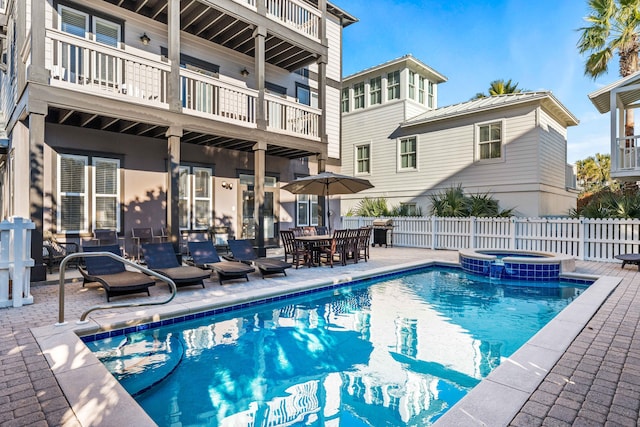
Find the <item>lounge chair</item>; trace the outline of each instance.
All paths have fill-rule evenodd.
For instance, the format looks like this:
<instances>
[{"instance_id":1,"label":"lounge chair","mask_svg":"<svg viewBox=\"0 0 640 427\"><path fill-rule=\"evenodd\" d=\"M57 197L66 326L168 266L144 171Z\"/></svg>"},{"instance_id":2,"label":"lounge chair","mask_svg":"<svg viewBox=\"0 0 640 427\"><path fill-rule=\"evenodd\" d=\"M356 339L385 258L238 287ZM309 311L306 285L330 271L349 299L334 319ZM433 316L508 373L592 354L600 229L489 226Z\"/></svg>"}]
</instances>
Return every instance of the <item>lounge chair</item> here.
<instances>
[{"instance_id":1,"label":"lounge chair","mask_svg":"<svg viewBox=\"0 0 640 427\"><path fill-rule=\"evenodd\" d=\"M144 258L148 268L173 280L177 287L196 285L201 285L204 289L204 279L210 278L210 273L193 266L183 266L178 263L178 260L172 244L168 242L162 243L151 243L142 245L142 250Z\"/></svg>"},{"instance_id":2,"label":"lounge chair","mask_svg":"<svg viewBox=\"0 0 640 427\"><path fill-rule=\"evenodd\" d=\"M124 263L108 257L85 257L84 260L85 267L78 268L83 278L83 285L88 282L98 282L105 290L108 303L111 297L116 296L145 292L150 296L148 288L155 285L155 280L145 274L126 270ZM115 254L121 256L121 251L119 245L94 246L83 247L83 252L110 252Z\"/></svg>"},{"instance_id":3,"label":"lounge chair","mask_svg":"<svg viewBox=\"0 0 640 427\"><path fill-rule=\"evenodd\" d=\"M229 240L228 243L232 256L226 258L232 261L238 261L247 264L251 264L256 266L260 272L263 278L267 275L278 274L284 274L286 277L286 269L292 267L292 264L271 258L259 257L257 255L250 240L243 239L241 240Z\"/></svg>"},{"instance_id":4,"label":"lounge chair","mask_svg":"<svg viewBox=\"0 0 640 427\"><path fill-rule=\"evenodd\" d=\"M219 257L216 249L212 241L202 241L198 242L188 242L188 248L195 266L202 269L211 269L216 272L220 285L222 285L224 280L230 280L244 278L249 282L248 274L255 271L254 267L242 263L226 261L222 261Z\"/></svg>"}]
</instances>

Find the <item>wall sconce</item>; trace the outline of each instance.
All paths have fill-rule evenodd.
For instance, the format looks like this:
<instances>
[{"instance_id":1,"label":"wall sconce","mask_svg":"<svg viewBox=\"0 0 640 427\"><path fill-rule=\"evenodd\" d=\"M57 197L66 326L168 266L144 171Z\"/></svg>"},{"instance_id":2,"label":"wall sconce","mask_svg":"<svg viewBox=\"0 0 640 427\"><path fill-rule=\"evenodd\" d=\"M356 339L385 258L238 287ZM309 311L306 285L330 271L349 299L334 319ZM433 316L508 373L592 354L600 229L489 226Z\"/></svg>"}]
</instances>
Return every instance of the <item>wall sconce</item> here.
<instances>
[{"instance_id":1,"label":"wall sconce","mask_svg":"<svg viewBox=\"0 0 640 427\"><path fill-rule=\"evenodd\" d=\"M144 46L150 45L149 44L151 40L146 34L145 32L140 38L140 40Z\"/></svg>"},{"instance_id":2,"label":"wall sconce","mask_svg":"<svg viewBox=\"0 0 640 427\"><path fill-rule=\"evenodd\" d=\"M247 69L248 68L243 68L240 73L243 77L248 77L250 73Z\"/></svg>"},{"instance_id":3,"label":"wall sconce","mask_svg":"<svg viewBox=\"0 0 640 427\"><path fill-rule=\"evenodd\" d=\"M232 190L233 188L233 184L229 182L223 181L221 185L223 187L221 188Z\"/></svg>"}]
</instances>

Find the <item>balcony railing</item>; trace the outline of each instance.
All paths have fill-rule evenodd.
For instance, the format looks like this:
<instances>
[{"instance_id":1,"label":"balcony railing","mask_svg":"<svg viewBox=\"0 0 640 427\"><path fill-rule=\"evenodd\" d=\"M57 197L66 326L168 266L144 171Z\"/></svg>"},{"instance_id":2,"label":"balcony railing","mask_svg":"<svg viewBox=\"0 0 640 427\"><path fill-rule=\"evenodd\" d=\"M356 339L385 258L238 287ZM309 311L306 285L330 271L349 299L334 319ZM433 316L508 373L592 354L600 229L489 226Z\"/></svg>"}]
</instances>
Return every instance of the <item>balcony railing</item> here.
<instances>
[{"instance_id":1,"label":"balcony railing","mask_svg":"<svg viewBox=\"0 0 640 427\"><path fill-rule=\"evenodd\" d=\"M51 85L81 85L83 91L90 91L134 98L147 104L167 104L167 78L171 68L167 63L131 54L119 49L96 43L54 30L49 29L46 34L52 45L53 58L49 67L51 74Z\"/></svg>"},{"instance_id":2,"label":"balcony railing","mask_svg":"<svg viewBox=\"0 0 640 427\"><path fill-rule=\"evenodd\" d=\"M142 51L138 55L54 30L48 29L46 33L52 54L46 66L51 72L50 84L79 90L91 93L167 108L169 104L168 79L170 64L156 56ZM253 128L257 126L258 91L238 86L190 69L180 69L180 100L184 113ZM266 95L266 111L269 131L319 140L319 130L320 110L279 97ZM2 91L0 102L11 105L11 91Z\"/></svg>"},{"instance_id":3,"label":"balcony railing","mask_svg":"<svg viewBox=\"0 0 640 427\"><path fill-rule=\"evenodd\" d=\"M612 171L617 170L623 171L626 170L640 170L640 149L639 151L640 136L636 135L617 139L617 148L616 159L612 159Z\"/></svg>"},{"instance_id":4,"label":"balcony railing","mask_svg":"<svg viewBox=\"0 0 640 427\"><path fill-rule=\"evenodd\" d=\"M316 9L297 0L263 0L266 8L266 15L273 20L292 28L315 40L319 40L319 33L321 18L320 12ZM236 2L255 11L257 2L262 0L233 0Z\"/></svg>"},{"instance_id":5,"label":"balcony railing","mask_svg":"<svg viewBox=\"0 0 640 427\"><path fill-rule=\"evenodd\" d=\"M320 110L301 104L273 96L266 96L268 129L278 132L289 133L295 135L301 135L315 139L320 139L319 130Z\"/></svg>"}]
</instances>

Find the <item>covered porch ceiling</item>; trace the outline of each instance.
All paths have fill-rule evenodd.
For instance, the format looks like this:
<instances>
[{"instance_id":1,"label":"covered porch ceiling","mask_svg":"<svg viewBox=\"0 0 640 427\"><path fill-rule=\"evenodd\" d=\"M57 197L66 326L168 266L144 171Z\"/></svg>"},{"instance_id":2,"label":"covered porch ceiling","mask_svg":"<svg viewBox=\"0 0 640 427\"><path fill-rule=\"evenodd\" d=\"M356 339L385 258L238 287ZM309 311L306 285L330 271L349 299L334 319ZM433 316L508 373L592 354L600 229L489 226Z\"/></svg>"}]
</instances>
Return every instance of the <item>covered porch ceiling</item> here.
<instances>
[{"instance_id":1,"label":"covered porch ceiling","mask_svg":"<svg viewBox=\"0 0 640 427\"><path fill-rule=\"evenodd\" d=\"M640 71L639 71L602 88L588 95L591 101L600 113L606 113L611 111L611 93L615 92L617 98L625 108L636 108L640 107Z\"/></svg>"},{"instance_id":2,"label":"covered porch ceiling","mask_svg":"<svg viewBox=\"0 0 640 427\"><path fill-rule=\"evenodd\" d=\"M225 0L219 3L229 3L231 11L235 9L237 13L232 13L207 1L201 0L180 0L180 24L181 30L246 55L254 57L255 53L255 46L253 34L254 25L241 17L245 15L256 14L252 10L230 0ZM269 31L265 40L266 46L265 59L267 63L283 68L291 72L316 61L318 53L309 49L302 43L295 43ZM168 20L168 0L104 0L113 4L162 23L166 25Z\"/></svg>"},{"instance_id":3,"label":"covered porch ceiling","mask_svg":"<svg viewBox=\"0 0 640 427\"><path fill-rule=\"evenodd\" d=\"M166 140L166 133L169 127L168 125L158 125L81 111L50 107L46 118L47 122L61 125L85 128L104 131ZM190 130L185 128L181 139L181 143L186 143L247 152L252 152L256 141L252 140L236 138ZM302 158L318 154L311 151L275 145L267 144L266 155L291 159Z\"/></svg>"}]
</instances>

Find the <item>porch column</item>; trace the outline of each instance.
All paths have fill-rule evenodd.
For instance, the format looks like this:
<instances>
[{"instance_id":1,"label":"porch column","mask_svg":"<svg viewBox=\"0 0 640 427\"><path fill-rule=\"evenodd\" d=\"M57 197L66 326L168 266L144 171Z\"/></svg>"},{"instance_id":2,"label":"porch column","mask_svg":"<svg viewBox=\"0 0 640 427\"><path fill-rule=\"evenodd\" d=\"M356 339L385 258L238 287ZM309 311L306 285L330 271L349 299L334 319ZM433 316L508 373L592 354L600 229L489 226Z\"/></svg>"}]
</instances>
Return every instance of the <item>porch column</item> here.
<instances>
[{"instance_id":1,"label":"porch column","mask_svg":"<svg viewBox=\"0 0 640 427\"><path fill-rule=\"evenodd\" d=\"M36 228L32 230L31 239L31 255L35 263L31 271L31 281L46 281L46 268L43 263L42 255L44 198L43 194L44 184L44 155L45 119L47 112L47 105L43 103L30 103L27 119L28 125L26 140L20 137L19 129L14 129L12 143L14 150L14 170L9 172L14 175L14 195L28 195L24 197L14 197L14 215L29 219L34 223Z\"/></svg>"},{"instance_id":2,"label":"porch column","mask_svg":"<svg viewBox=\"0 0 640 427\"><path fill-rule=\"evenodd\" d=\"M266 130L267 126L267 116L265 96L265 50L266 28L262 27L257 27L253 32L255 47L255 72L256 86L258 90L258 96L256 108L256 120L257 128L261 130Z\"/></svg>"},{"instance_id":3,"label":"porch column","mask_svg":"<svg viewBox=\"0 0 640 427\"><path fill-rule=\"evenodd\" d=\"M46 26L45 19L45 2L41 1L31 2L31 11L30 15L31 21L30 41L31 49L31 59L27 71L27 79L32 82L47 83L49 77L48 72L45 68L45 30Z\"/></svg>"},{"instance_id":4,"label":"porch column","mask_svg":"<svg viewBox=\"0 0 640 427\"><path fill-rule=\"evenodd\" d=\"M167 182L166 205L166 225L170 239L176 252L179 253L179 238L180 234L179 225L179 176L180 154L180 144L183 131L182 127L172 126L167 130L166 136L168 141L167 152Z\"/></svg>"},{"instance_id":5,"label":"porch column","mask_svg":"<svg viewBox=\"0 0 640 427\"><path fill-rule=\"evenodd\" d=\"M18 1L14 3L16 10L15 33L14 35L15 39L15 47L16 51L15 56L15 73L17 86L15 91L19 94L23 93L26 83L26 64L22 61L20 53L25 45L27 40L26 35L27 34L26 27L26 6L27 8L26 1Z\"/></svg>"},{"instance_id":6,"label":"porch column","mask_svg":"<svg viewBox=\"0 0 640 427\"><path fill-rule=\"evenodd\" d=\"M259 141L253 146L254 158L254 214L256 226L255 233L255 237L259 256L266 256L264 225L264 203L265 159L265 155L267 147L266 141Z\"/></svg>"},{"instance_id":7,"label":"porch column","mask_svg":"<svg viewBox=\"0 0 640 427\"><path fill-rule=\"evenodd\" d=\"M326 167L326 162L328 155L327 114L327 89L328 85L327 78L327 62L328 64L327 54L322 54L317 58L318 72L318 106L321 111L319 126L319 134L321 141L321 151L318 157L318 173L324 172ZM328 47L327 32L326 26L327 24L327 12L326 8L327 4L326 0L318 0L318 8L321 13L321 21L319 35L322 45Z\"/></svg>"},{"instance_id":8,"label":"porch column","mask_svg":"<svg viewBox=\"0 0 640 427\"><path fill-rule=\"evenodd\" d=\"M181 111L182 107L180 96L180 51L181 47L180 40L180 0L168 0L168 56L171 66L171 71L168 77L168 100L170 111Z\"/></svg>"}]
</instances>

